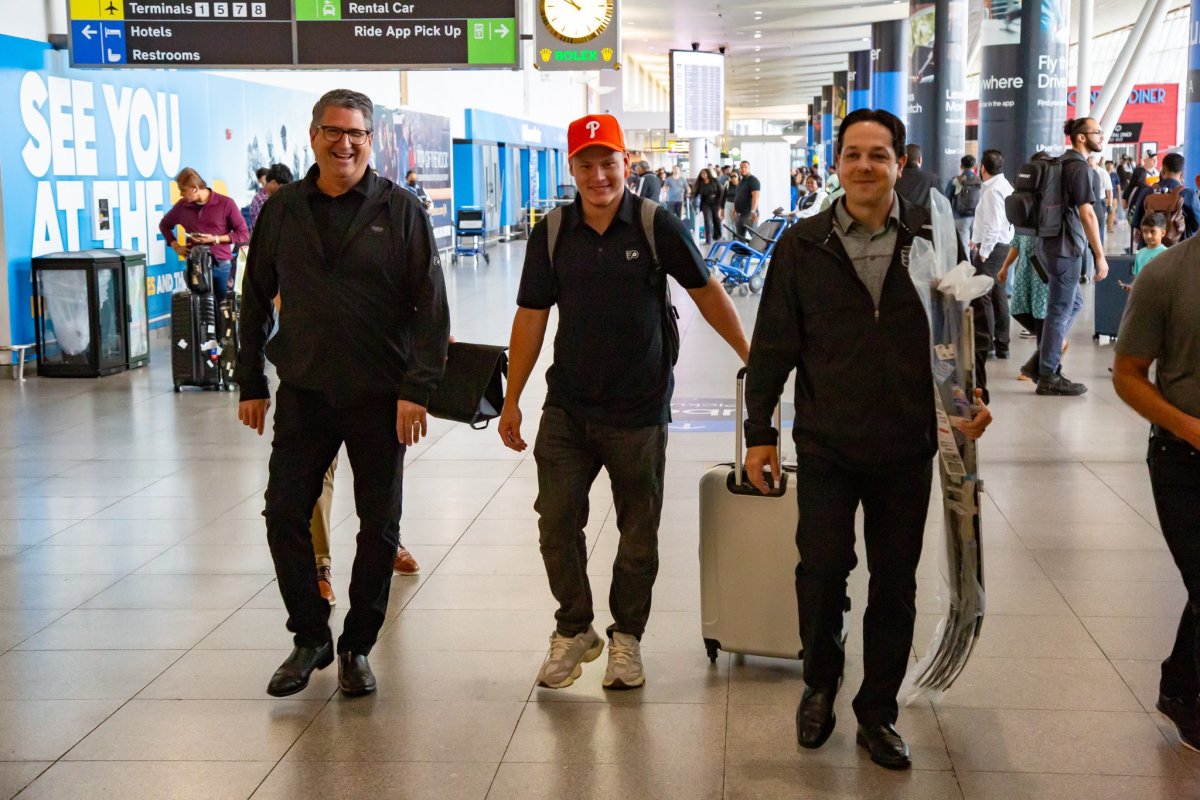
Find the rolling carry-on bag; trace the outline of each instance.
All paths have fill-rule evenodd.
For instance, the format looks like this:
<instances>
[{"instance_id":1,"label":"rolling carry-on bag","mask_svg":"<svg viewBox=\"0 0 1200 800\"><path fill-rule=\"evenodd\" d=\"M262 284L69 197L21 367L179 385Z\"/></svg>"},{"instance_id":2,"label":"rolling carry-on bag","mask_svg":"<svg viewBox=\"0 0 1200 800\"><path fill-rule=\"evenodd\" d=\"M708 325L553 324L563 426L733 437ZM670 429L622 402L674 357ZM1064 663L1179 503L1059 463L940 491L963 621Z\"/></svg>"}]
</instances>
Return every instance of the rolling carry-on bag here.
<instances>
[{"instance_id":1,"label":"rolling carry-on bag","mask_svg":"<svg viewBox=\"0 0 1200 800\"><path fill-rule=\"evenodd\" d=\"M738 372L735 433L736 454L734 463L718 464L701 477L699 492L702 630L708 657L715 662L719 650L731 652L794 659L802 656L795 582L798 553L795 542L798 519L795 470L786 466L770 494L762 496L744 476L742 422L746 368ZM780 460L782 465L782 429L778 407L775 426L780 432Z\"/></svg>"},{"instance_id":2,"label":"rolling carry-on bag","mask_svg":"<svg viewBox=\"0 0 1200 800\"><path fill-rule=\"evenodd\" d=\"M1134 279L1132 271L1135 260L1133 255L1112 255L1107 258L1110 271L1105 280L1094 283L1095 293L1095 326L1093 339L1098 341L1101 336L1107 336L1111 340L1116 338L1129 294L1122 286L1131 284Z\"/></svg>"},{"instance_id":3,"label":"rolling carry-on bag","mask_svg":"<svg viewBox=\"0 0 1200 800\"><path fill-rule=\"evenodd\" d=\"M184 385L207 389L219 389L221 385L216 313L213 293L178 292L172 295L171 312L172 347L172 363L174 390L178 393Z\"/></svg>"},{"instance_id":4,"label":"rolling carry-on bag","mask_svg":"<svg viewBox=\"0 0 1200 800\"><path fill-rule=\"evenodd\" d=\"M222 384L225 389L232 391L236 386L233 378L237 360L239 341L239 307L237 295L230 291L217 306L217 326L219 351L219 365Z\"/></svg>"}]
</instances>

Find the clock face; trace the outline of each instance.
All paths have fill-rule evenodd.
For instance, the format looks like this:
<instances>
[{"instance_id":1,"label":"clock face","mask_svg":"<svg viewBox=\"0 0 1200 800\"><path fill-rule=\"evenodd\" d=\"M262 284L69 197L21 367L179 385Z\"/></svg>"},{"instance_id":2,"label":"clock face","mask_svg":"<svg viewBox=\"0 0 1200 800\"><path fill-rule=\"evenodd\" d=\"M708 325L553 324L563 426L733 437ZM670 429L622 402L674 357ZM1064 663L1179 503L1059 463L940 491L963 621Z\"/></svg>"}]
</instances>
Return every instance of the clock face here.
<instances>
[{"instance_id":1,"label":"clock face","mask_svg":"<svg viewBox=\"0 0 1200 800\"><path fill-rule=\"evenodd\" d=\"M611 21L614 11L613 4L614 0L540 0L540 11L542 19L548 30L557 37L569 43L582 43L592 40L605 30Z\"/></svg>"}]
</instances>

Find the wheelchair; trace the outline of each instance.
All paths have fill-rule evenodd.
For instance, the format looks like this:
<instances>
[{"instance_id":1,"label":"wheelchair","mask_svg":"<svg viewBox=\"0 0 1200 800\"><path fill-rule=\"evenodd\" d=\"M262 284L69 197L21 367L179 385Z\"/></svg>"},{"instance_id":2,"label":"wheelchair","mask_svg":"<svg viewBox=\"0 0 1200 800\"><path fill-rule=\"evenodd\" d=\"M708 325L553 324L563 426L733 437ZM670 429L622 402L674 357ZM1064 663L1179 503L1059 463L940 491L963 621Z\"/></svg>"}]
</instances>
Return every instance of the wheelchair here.
<instances>
[{"instance_id":1,"label":"wheelchair","mask_svg":"<svg viewBox=\"0 0 1200 800\"><path fill-rule=\"evenodd\" d=\"M789 224L789 220L781 216L773 216L755 228L749 229L750 235L747 241L735 238L731 241L717 241L712 244L705 260L710 272L718 276L727 293L732 294L736 288L743 294L760 292L764 284L769 260L780 237ZM725 228L736 235L735 230L726 224Z\"/></svg>"},{"instance_id":2,"label":"wheelchair","mask_svg":"<svg viewBox=\"0 0 1200 800\"><path fill-rule=\"evenodd\" d=\"M485 263L491 263L487 252L485 211L481 208L466 206L457 209L454 227L454 247L451 259L454 264L461 258L471 256L478 258L482 256Z\"/></svg>"}]
</instances>

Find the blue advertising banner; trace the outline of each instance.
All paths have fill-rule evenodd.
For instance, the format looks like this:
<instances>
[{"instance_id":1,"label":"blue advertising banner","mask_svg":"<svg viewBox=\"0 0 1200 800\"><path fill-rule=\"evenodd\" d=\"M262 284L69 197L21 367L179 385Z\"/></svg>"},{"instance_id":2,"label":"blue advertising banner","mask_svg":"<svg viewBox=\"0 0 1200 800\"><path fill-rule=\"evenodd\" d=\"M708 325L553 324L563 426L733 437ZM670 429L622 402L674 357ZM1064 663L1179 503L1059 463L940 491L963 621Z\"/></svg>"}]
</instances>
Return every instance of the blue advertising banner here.
<instances>
[{"instance_id":1,"label":"blue advertising banner","mask_svg":"<svg viewBox=\"0 0 1200 800\"><path fill-rule=\"evenodd\" d=\"M167 324L171 294L184 288L182 264L158 232L159 221L179 196L172 179L184 165L195 168L215 191L232 197L239 206L247 205L257 188L256 168L283 162L300 178L314 161L307 131L316 94L278 88L196 71L101 71L70 68L65 53L31 40L0 36L0 107L17 110L20 118L0 143L10 336L13 343L30 343L35 339L31 307L31 258L53 252L94 248L124 248L147 253L147 292L152 325ZM449 175L449 119L414 119L412 136L380 170L393 175L402 164L415 163L429 174L431 187ZM406 122L410 112L396 112Z\"/></svg>"},{"instance_id":2,"label":"blue advertising banner","mask_svg":"<svg viewBox=\"0 0 1200 800\"><path fill-rule=\"evenodd\" d=\"M907 122L909 42L910 33L908 20L890 20L872 24L872 107L889 111Z\"/></svg>"},{"instance_id":3,"label":"blue advertising banner","mask_svg":"<svg viewBox=\"0 0 1200 800\"><path fill-rule=\"evenodd\" d=\"M1192 0L1191 4L1188 53L1188 77L1186 86L1184 135L1185 149L1185 164L1190 174L1195 175L1200 167L1200 0ZM1186 175L1184 185L1188 185Z\"/></svg>"},{"instance_id":4,"label":"blue advertising banner","mask_svg":"<svg viewBox=\"0 0 1200 800\"><path fill-rule=\"evenodd\" d=\"M848 59L849 63L848 80L849 84L848 107L848 112L871 107L872 83L872 51L868 50L850 52Z\"/></svg>"}]
</instances>

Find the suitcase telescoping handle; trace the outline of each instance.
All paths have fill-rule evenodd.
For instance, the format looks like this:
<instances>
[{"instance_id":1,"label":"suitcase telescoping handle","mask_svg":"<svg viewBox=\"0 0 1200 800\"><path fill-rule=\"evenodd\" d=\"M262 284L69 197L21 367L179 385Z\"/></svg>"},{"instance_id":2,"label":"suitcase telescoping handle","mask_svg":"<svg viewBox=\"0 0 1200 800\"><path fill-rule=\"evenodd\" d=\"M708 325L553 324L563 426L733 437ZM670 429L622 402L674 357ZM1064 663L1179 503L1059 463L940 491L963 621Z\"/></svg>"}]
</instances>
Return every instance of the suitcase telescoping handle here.
<instances>
[{"instance_id":1,"label":"suitcase telescoping handle","mask_svg":"<svg viewBox=\"0 0 1200 800\"><path fill-rule=\"evenodd\" d=\"M741 367L737 375L736 393L735 456L735 467L734 480L737 488L742 490L744 471L744 457L743 424L745 413L745 381L749 370L745 367ZM778 433L777 442L777 454L778 462L782 465L783 456L782 447L782 419L781 404L776 404L774 417L775 427ZM785 487L785 476L771 476L780 483L777 489L780 494Z\"/></svg>"}]
</instances>

